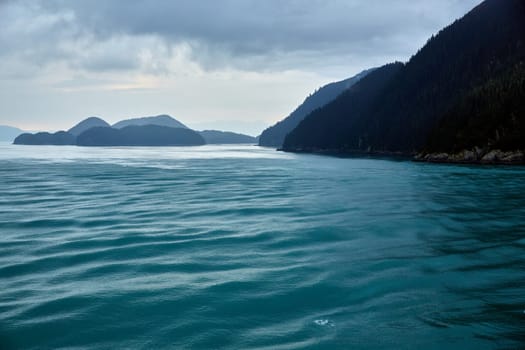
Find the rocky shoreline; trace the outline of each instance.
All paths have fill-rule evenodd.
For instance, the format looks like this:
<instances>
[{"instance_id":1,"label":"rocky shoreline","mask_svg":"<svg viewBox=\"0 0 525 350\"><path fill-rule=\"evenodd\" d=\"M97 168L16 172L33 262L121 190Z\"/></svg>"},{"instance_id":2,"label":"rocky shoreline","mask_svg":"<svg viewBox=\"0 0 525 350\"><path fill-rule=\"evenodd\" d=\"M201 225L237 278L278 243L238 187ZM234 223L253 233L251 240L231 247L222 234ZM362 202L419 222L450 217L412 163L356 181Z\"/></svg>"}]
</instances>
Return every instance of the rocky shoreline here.
<instances>
[{"instance_id":1,"label":"rocky shoreline","mask_svg":"<svg viewBox=\"0 0 525 350\"><path fill-rule=\"evenodd\" d=\"M440 163L463 164L499 165L525 165L525 150L506 151L476 148L472 150L466 150L456 153L431 153L425 152L414 154L399 152L377 151L348 150L307 148L289 149L284 149L280 148L278 151L313 154L340 157L380 157L412 159L417 162Z\"/></svg>"},{"instance_id":2,"label":"rocky shoreline","mask_svg":"<svg viewBox=\"0 0 525 350\"><path fill-rule=\"evenodd\" d=\"M489 164L521 165L525 164L525 151L521 150L512 151L490 150L486 150L478 148L471 150L466 150L456 153L419 153L414 157L414 161L422 162L439 163L477 164Z\"/></svg>"}]
</instances>

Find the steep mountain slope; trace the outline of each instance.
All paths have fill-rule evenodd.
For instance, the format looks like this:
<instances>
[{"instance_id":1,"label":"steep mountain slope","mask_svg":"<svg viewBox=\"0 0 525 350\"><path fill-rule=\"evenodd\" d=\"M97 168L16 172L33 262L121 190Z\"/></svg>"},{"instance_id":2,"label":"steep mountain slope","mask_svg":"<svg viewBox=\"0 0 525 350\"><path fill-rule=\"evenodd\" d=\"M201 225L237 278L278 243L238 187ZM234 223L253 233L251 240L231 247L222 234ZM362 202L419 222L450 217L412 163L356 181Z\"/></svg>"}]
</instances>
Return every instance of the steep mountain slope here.
<instances>
[{"instance_id":1,"label":"steep mountain slope","mask_svg":"<svg viewBox=\"0 0 525 350\"><path fill-rule=\"evenodd\" d=\"M523 62L525 55L525 2L521 0L486 0L462 18L443 30L429 41L391 80L365 108L366 112L355 120L355 113L349 113L346 98L352 95L344 94L334 101L332 107L315 111L302 122L286 140L284 148L288 150L333 148L342 151L361 150L413 153L422 149L427 143L430 135L446 115L454 110L460 111L461 107L478 88L491 86L488 82L509 74L509 69ZM492 129L505 122L507 117L498 114L491 117L495 119ZM453 137L453 132L441 132L442 136ZM441 143L454 143L455 139L445 139ZM525 116L516 114L515 118L522 120ZM327 145L325 139L335 138ZM476 140L486 145L488 140ZM315 131L322 128L326 134ZM347 118L354 118L350 124ZM346 108L336 108L338 104ZM358 88L358 84L349 90Z\"/></svg>"},{"instance_id":2,"label":"steep mountain slope","mask_svg":"<svg viewBox=\"0 0 525 350\"><path fill-rule=\"evenodd\" d=\"M303 151L334 150L341 148L348 149L357 149L361 148L362 139L347 140L347 130L357 128L369 114L374 102L403 67L403 63L393 63L379 68L369 74L334 101L315 111L304 119L297 128L289 133L283 146L285 150Z\"/></svg>"},{"instance_id":3,"label":"steep mountain slope","mask_svg":"<svg viewBox=\"0 0 525 350\"><path fill-rule=\"evenodd\" d=\"M89 129L95 127L108 127L110 126L107 122L100 118L96 117L89 117L80 122L76 125L68 130L68 132L76 136Z\"/></svg>"},{"instance_id":4,"label":"steep mountain slope","mask_svg":"<svg viewBox=\"0 0 525 350\"><path fill-rule=\"evenodd\" d=\"M305 100L300 106L287 117L273 126L264 130L259 139L259 145L269 147L281 147L287 134L295 128L308 114L332 101L372 71L374 69L370 69L362 72L351 78L341 81L325 85L309 96Z\"/></svg>"},{"instance_id":5,"label":"steep mountain slope","mask_svg":"<svg viewBox=\"0 0 525 350\"><path fill-rule=\"evenodd\" d=\"M525 62L521 62L510 68L508 72L492 79L474 89L445 115L431 134L424 150L431 152L441 152L454 153L474 147L507 151L523 149L525 134Z\"/></svg>"},{"instance_id":6,"label":"steep mountain slope","mask_svg":"<svg viewBox=\"0 0 525 350\"><path fill-rule=\"evenodd\" d=\"M138 118L134 118L120 121L116 123L111 127L119 129L132 125L136 126L151 125L163 126L175 128L183 128L187 129L187 126L186 126L172 117L168 115L161 115L157 116L145 117Z\"/></svg>"}]
</instances>

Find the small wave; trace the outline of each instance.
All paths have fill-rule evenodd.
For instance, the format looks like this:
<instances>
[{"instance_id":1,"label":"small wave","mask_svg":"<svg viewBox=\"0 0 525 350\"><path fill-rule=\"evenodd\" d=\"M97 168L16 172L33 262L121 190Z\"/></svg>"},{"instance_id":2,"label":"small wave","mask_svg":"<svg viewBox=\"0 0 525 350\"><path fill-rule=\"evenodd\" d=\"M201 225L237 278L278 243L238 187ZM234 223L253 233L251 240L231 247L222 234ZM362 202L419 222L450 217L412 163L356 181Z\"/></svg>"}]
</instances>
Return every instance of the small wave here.
<instances>
[{"instance_id":1,"label":"small wave","mask_svg":"<svg viewBox=\"0 0 525 350\"><path fill-rule=\"evenodd\" d=\"M1 164L0 173L0 348L5 348L5 337L13 340L15 348L198 348L281 349L373 347L379 341L378 348L434 347L436 338L454 348L520 348L524 340L520 322L525 316L525 299L521 283L525 261L524 213L525 203L525 169L511 171L462 167L421 168L411 163L317 158L293 154L291 161L268 160L265 155L283 158L285 154L263 149L247 149L209 147L186 149L47 148L39 151L50 156L50 165L26 159L34 149L13 147L25 153ZM58 151L77 161L73 164L54 162ZM244 159L233 158L248 152Z\"/></svg>"},{"instance_id":2,"label":"small wave","mask_svg":"<svg viewBox=\"0 0 525 350\"><path fill-rule=\"evenodd\" d=\"M333 327L335 326L334 322L331 321L327 319L317 319L313 321L314 323L315 324L322 327Z\"/></svg>"}]
</instances>

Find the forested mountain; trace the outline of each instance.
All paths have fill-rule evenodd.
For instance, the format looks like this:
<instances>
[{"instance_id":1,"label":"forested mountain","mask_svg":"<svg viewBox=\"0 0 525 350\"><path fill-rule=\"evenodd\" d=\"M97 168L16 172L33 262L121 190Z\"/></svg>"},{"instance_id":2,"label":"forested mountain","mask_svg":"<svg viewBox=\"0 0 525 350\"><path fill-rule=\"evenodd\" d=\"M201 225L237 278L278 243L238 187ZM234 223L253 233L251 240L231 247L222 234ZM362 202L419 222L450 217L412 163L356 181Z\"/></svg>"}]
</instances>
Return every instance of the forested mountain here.
<instances>
[{"instance_id":1,"label":"forested mountain","mask_svg":"<svg viewBox=\"0 0 525 350\"><path fill-rule=\"evenodd\" d=\"M284 150L306 151L348 149L362 149L362 139L358 138L351 140L347 138L348 130L359 128L361 123L365 120L374 104L374 102L403 67L403 63L392 63L379 68L369 74L350 89L346 91L334 101L315 111L303 120L298 127L288 134L284 146Z\"/></svg>"},{"instance_id":2,"label":"forested mountain","mask_svg":"<svg viewBox=\"0 0 525 350\"><path fill-rule=\"evenodd\" d=\"M97 117L90 117L77 124L66 132L62 131L53 134L48 132L34 134L26 133L16 138L14 144L39 145L68 145L91 146L187 146L209 144L225 144L256 143L257 139L251 136L224 131L208 130L200 132L189 129L183 124L168 115L137 118L125 120L118 122L112 127L105 121Z\"/></svg>"},{"instance_id":3,"label":"forested mountain","mask_svg":"<svg viewBox=\"0 0 525 350\"><path fill-rule=\"evenodd\" d=\"M413 153L425 149L429 152L466 147L510 147L525 148L525 137L518 138L510 129L522 127L525 116L523 112L523 63L525 56L525 0L486 0L462 18L432 37L422 49L406 64L399 67L388 83L375 85L371 82L378 77L371 73L331 103L307 116L286 139L283 149L292 151L297 150L377 151ZM358 101L358 96L369 88L378 90L368 91L364 95L371 97L366 101Z\"/></svg>"},{"instance_id":4,"label":"forested mountain","mask_svg":"<svg viewBox=\"0 0 525 350\"><path fill-rule=\"evenodd\" d=\"M295 128L308 114L332 101L364 77L374 69L370 69L362 72L351 78L341 81L325 85L309 96L305 100L300 106L287 117L273 126L264 130L259 139L259 145L269 147L281 147L287 134Z\"/></svg>"},{"instance_id":5,"label":"forested mountain","mask_svg":"<svg viewBox=\"0 0 525 350\"><path fill-rule=\"evenodd\" d=\"M507 73L502 74L471 90L461 101L445 114L431 134L424 151L456 153L474 146L505 151L511 151L524 148L525 128L525 62L521 62L509 68Z\"/></svg>"}]
</instances>

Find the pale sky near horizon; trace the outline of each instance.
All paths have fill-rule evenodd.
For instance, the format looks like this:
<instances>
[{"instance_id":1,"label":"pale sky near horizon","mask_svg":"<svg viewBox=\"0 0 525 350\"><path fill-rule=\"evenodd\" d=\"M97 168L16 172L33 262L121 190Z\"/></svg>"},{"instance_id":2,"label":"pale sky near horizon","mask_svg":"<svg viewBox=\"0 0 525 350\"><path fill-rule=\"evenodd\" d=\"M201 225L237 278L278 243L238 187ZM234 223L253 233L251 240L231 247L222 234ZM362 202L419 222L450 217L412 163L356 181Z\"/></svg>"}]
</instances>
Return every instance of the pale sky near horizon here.
<instances>
[{"instance_id":1,"label":"pale sky near horizon","mask_svg":"<svg viewBox=\"0 0 525 350\"><path fill-rule=\"evenodd\" d=\"M172 1L122 0L0 0L0 124L15 126L27 130L52 130L67 129L87 116L99 116L111 123L127 118L163 114L169 114L194 129L223 129L257 135L266 127L285 117L311 93L324 84L347 78L365 69L394 61L407 61L430 37L478 4L481 0L311 0L176 0Z\"/></svg>"}]
</instances>

